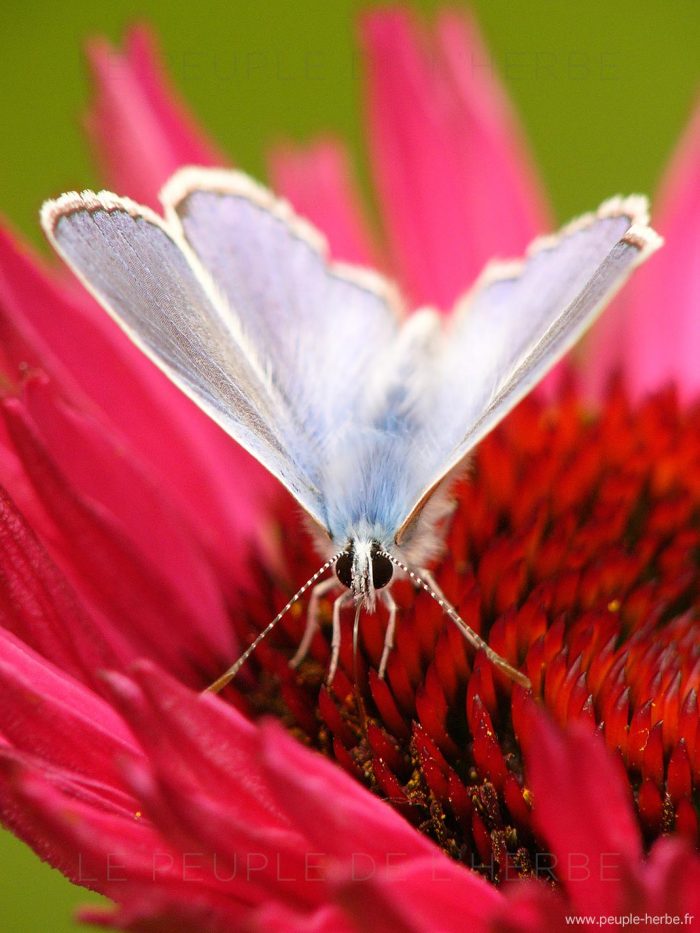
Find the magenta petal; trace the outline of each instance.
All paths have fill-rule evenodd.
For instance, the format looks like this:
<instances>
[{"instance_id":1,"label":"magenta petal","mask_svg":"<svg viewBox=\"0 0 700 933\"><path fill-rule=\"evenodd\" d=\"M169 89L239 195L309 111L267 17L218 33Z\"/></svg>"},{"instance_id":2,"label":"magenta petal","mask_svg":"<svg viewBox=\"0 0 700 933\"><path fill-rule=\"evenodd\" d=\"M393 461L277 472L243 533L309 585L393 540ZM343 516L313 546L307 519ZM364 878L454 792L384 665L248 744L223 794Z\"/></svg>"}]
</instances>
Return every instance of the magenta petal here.
<instances>
[{"instance_id":1,"label":"magenta petal","mask_svg":"<svg viewBox=\"0 0 700 933\"><path fill-rule=\"evenodd\" d=\"M594 331L587 348L587 359L582 378L591 396L600 398L607 379L616 371L622 371L626 385L636 399L671 383L677 384L682 401L694 400L700 391L700 368L697 362L700 349L700 274L700 107L699 103L666 172L654 217L654 225L665 240L664 246L649 264L638 270L613 307L606 312Z\"/></svg>"},{"instance_id":2,"label":"magenta petal","mask_svg":"<svg viewBox=\"0 0 700 933\"><path fill-rule=\"evenodd\" d=\"M60 346L72 330L70 325L71 309L59 291L50 284L27 249L21 246L7 229L0 225L0 364L5 381L11 386L19 386L25 373L33 368L40 368L51 375L66 393L78 398L82 397L79 382L71 370L70 360L61 360ZM93 349L88 338L86 347L69 349L77 360L86 349L88 360Z\"/></svg>"},{"instance_id":3,"label":"magenta petal","mask_svg":"<svg viewBox=\"0 0 700 933\"><path fill-rule=\"evenodd\" d=\"M563 933L567 929L565 917L573 912L563 896L541 881L518 881L503 888L506 896L503 902L501 912L492 923L491 933L551 933Z\"/></svg>"},{"instance_id":4,"label":"magenta petal","mask_svg":"<svg viewBox=\"0 0 700 933\"><path fill-rule=\"evenodd\" d=\"M699 104L667 172L657 214L659 232L665 237L665 245L652 264L633 280L628 300L630 309L629 328L625 336L629 344L629 354L625 351L624 367L631 390L636 395L655 389L670 381L676 381L683 399L695 398L700 390L700 368L697 361L700 348L700 273L700 122Z\"/></svg>"},{"instance_id":5,"label":"magenta petal","mask_svg":"<svg viewBox=\"0 0 700 933\"><path fill-rule=\"evenodd\" d=\"M524 147L502 90L492 76L492 67L472 22L456 14L443 14L432 42L403 11L376 12L365 19L363 32L368 62L368 96L370 139L373 166L397 273L415 304L434 304L448 311L490 258L519 256L535 234L545 226L539 193L523 154Z\"/></svg>"},{"instance_id":6,"label":"magenta petal","mask_svg":"<svg viewBox=\"0 0 700 933\"><path fill-rule=\"evenodd\" d=\"M282 145L272 150L269 157L270 171L274 187L290 200L298 213L312 221L327 238L332 256L336 259L362 265L374 266L378 264L374 245L365 219L347 151L340 141L331 138L317 141L307 146Z\"/></svg>"},{"instance_id":7,"label":"magenta petal","mask_svg":"<svg viewBox=\"0 0 700 933\"><path fill-rule=\"evenodd\" d=\"M244 929L241 925L247 918L240 905L218 899L207 892L193 890L193 884L187 884L185 891L165 891L166 886L144 883L138 888L131 884L128 893L128 902L115 909L87 907L79 910L78 917L82 922L116 930L132 930L138 933L197 933L229 933L233 930Z\"/></svg>"},{"instance_id":8,"label":"magenta petal","mask_svg":"<svg viewBox=\"0 0 700 933\"><path fill-rule=\"evenodd\" d=\"M580 370L576 375L576 380L584 395L597 405L605 399L612 380L618 375L624 373L631 361L624 359L629 350L629 329L631 325L631 313L630 300L634 281L625 285L625 291L613 301L594 325L589 335L585 338L583 346L584 350ZM645 266L635 272L635 277L645 274ZM656 255L654 262L659 261Z\"/></svg>"},{"instance_id":9,"label":"magenta petal","mask_svg":"<svg viewBox=\"0 0 700 933\"><path fill-rule=\"evenodd\" d=\"M153 36L143 27L130 31L124 53L114 52L104 40L95 40L89 47L88 52L96 88L96 97L86 119L86 124L106 178L116 190L141 202L157 205L156 195L166 180L178 167L188 164L224 164L225 160L199 129L168 82L156 51Z\"/></svg>"},{"instance_id":10,"label":"magenta petal","mask_svg":"<svg viewBox=\"0 0 700 933\"><path fill-rule=\"evenodd\" d=\"M144 929L137 923L145 918L152 923L147 929L188 929L187 921L194 917L192 930L226 931L239 928L243 916L250 906L244 898L232 898L210 871L205 877L193 877L198 855L203 862L210 853L180 851L133 805L132 811L96 804L73 792L62 776L49 772L39 774L32 762L14 761L5 753L0 753L0 794L4 818L22 838L73 881L112 897L122 905L109 923L125 928ZM171 925L177 917L183 917L183 924ZM246 875L243 871L240 878L245 885Z\"/></svg>"},{"instance_id":11,"label":"magenta petal","mask_svg":"<svg viewBox=\"0 0 700 933\"><path fill-rule=\"evenodd\" d=\"M147 871L150 853L158 850L158 839L144 821L127 816L116 808L85 802L69 791L59 773L43 769L41 774L36 768L4 753L0 757L0 792L3 802L3 819L43 857L77 883L107 893L109 861L118 859L136 874Z\"/></svg>"},{"instance_id":12,"label":"magenta petal","mask_svg":"<svg viewBox=\"0 0 700 933\"><path fill-rule=\"evenodd\" d=\"M37 494L54 523L61 542L60 550L75 586L82 587L89 598L107 617L119 621L119 631L130 641L134 653L157 658L187 679L194 680L198 671L211 673L219 667L231 648L227 630L210 626L210 621L186 606L181 596L137 550L114 519L106 510L79 493L68 483L36 433L36 429L19 400L7 399L2 407L9 431Z\"/></svg>"},{"instance_id":13,"label":"magenta petal","mask_svg":"<svg viewBox=\"0 0 700 933\"><path fill-rule=\"evenodd\" d=\"M268 500L278 485L261 466L202 413L152 365L85 292L70 297L41 268L35 258L0 227L0 306L1 368L13 385L21 382L27 371L41 367L61 389L61 394L75 406L109 420L114 430L147 460L200 539L214 555L227 580L242 583L252 539L259 535L262 523L262 503Z\"/></svg>"},{"instance_id":14,"label":"magenta petal","mask_svg":"<svg viewBox=\"0 0 700 933\"><path fill-rule=\"evenodd\" d=\"M431 857L423 857L399 864L397 854L389 850L379 863L361 853L352 861L350 873L336 882L336 896L358 928L391 932L419 933L426 930L439 930L443 933L460 933L465 930L478 933L492 930L491 922L505 906L503 895L475 873L459 866L438 852Z\"/></svg>"},{"instance_id":15,"label":"magenta petal","mask_svg":"<svg viewBox=\"0 0 700 933\"><path fill-rule=\"evenodd\" d=\"M303 883L306 869L305 840L296 833L269 819L261 820L252 818L239 808L229 805L229 798L222 794L215 797L193 786L189 786L160 768L158 775L151 774L147 766L139 763L124 770L133 794L141 803L145 813L163 832L172 844L184 852L208 852L208 857L200 861L198 872L202 882L211 886L224 888L229 896L236 897L245 902L279 895L278 886L283 873L288 885L289 899L311 907L318 901L318 892ZM250 852L256 856L248 861L248 873L243 866Z\"/></svg>"},{"instance_id":16,"label":"magenta petal","mask_svg":"<svg viewBox=\"0 0 700 933\"><path fill-rule=\"evenodd\" d=\"M122 782L115 764L119 758L136 747L127 729L111 707L91 690L34 652L4 630L0 628L0 690L3 706L3 732L6 739L18 748L41 756L46 762L119 787Z\"/></svg>"},{"instance_id":17,"label":"magenta petal","mask_svg":"<svg viewBox=\"0 0 700 933\"><path fill-rule=\"evenodd\" d=\"M423 836L419 834L392 809L372 795L338 767L316 753L311 752L293 739L272 720L262 726L263 743L262 751L271 787L284 813L320 851L327 851L337 858L351 858L353 852L360 851L371 858L383 858L387 851L398 853L400 862L421 856L443 858L438 849ZM303 797L304 808L297 805Z\"/></svg>"},{"instance_id":18,"label":"magenta petal","mask_svg":"<svg viewBox=\"0 0 700 933\"><path fill-rule=\"evenodd\" d=\"M99 811L112 814L119 818L132 819L138 806L132 795L120 785L110 783L109 775L106 780L85 773L89 768L76 771L52 764L45 758L7 746L0 746L0 809L4 820L13 826L15 819L21 824L23 814L13 814L14 781L17 773L30 773L39 775L58 791L67 797ZM24 823L30 830L31 818Z\"/></svg>"},{"instance_id":19,"label":"magenta petal","mask_svg":"<svg viewBox=\"0 0 700 933\"><path fill-rule=\"evenodd\" d=\"M26 381L25 394L28 411L50 452L70 484L106 509L143 554L146 561L157 567L159 572L180 595L192 613L201 616L203 626L229 633L231 629L218 581L201 548L193 540L192 530L184 522L177 505L163 488L156 473L95 418L70 407L58 397L45 378L36 377ZM222 650L232 657L236 650L232 640L226 637Z\"/></svg>"},{"instance_id":20,"label":"magenta petal","mask_svg":"<svg viewBox=\"0 0 700 933\"><path fill-rule=\"evenodd\" d=\"M279 901L267 903L247 918L251 933L267 933L267 931L284 931L284 933L357 933L357 926L349 921L344 913L335 905L324 905L312 912L302 913Z\"/></svg>"},{"instance_id":21,"label":"magenta petal","mask_svg":"<svg viewBox=\"0 0 700 933\"><path fill-rule=\"evenodd\" d=\"M345 884L336 884L336 896L354 922L354 928L358 930L371 930L375 933L421 933L426 929L431 929L421 924L423 918L412 916L406 905L386 892L371 875L368 879L360 881L352 880ZM454 926L443 915L440 926L441 933L465 929L462 925ZM483 928L470 926L469 929L477 933ZM365 865L366 872L372 870Z\"/></svg>"},{"instance_id":22,"label":"magenta petal","mask_svg":"<svg viewBox=\"0 0 700 933\"><path fill-rule=\"evenodd\" d=\"M680 840L672 837L659 839L654 845L643 868L644 896L644 910L654 914L677 914L683 916L687 913L695 915L696 923L700 920L700 859L697 852Z\"/></svg>"},{"instance_id":23,"label":"magenta petal","mask_svg":"<svg viewBox=\"0 0 700 933\"><path fill-rule=\"evenodd\" d=\"M133 785L150 816L157 815L157 824L177 827L178 846L191 845L197 838L230 860L255 845L264 863L255 877L255 886L268 883L274 891L275 873L282 872L290 885L287 892L301 903L315 897L316 886L301 884L297 889L291 881L302 878L308 869L307 858L318 854L318 876L344 888L354 869L380 868L383 898L401 900L409 891L433 884L447 897L470 898L474 915L500 902L500 895L479 878L449 861L389 808L379 802L337 768L300 745L274 724L265 725L260 733L231 708L213 698L198 698L150 665L138 665L137 672L140 687L112 674L110 679L126 717L141 740L158 777L154 786L145 777ZM459 895L454 892L459 881L464 885ZM255 833L251 836L247 827L255 824ZM268 798L271 790L279 808ZM422 897L416 892L416 911ZM403 871L394 875L399 862Z\"/></svg>"},{"instance_id":24,"label":"magenta petal","mask_svg":"<svg viewBox=\"0 0 700 933\"><path fill-rule=\"evenodd\" d=\"M548 844L557 861L556 871L573 904L583 912L613 913L624 906L624 895L640 863L642 852L639 834L627 785L620 777L618 763L599 738L582 727L573 726L564 733L540 712L532 721L533 733L527 758L529 780L534 796L533 820L538 833Z\"/></svg>"},{"instance_id":25,"label":"magenta petal","mask_svg":"<svg viewBox=\"0 0 700 933\"><path fill-rule=\"evenodd\" d=\"M102 668L120 663L127 656L115 649L115 640L100 638L95 621L9 497L0 486L0 613L5 628L71 675L89 683L94 683L97 672Z\"/></svg>"},{"instance_id":26,"label":"magenta petal","mask_svg":"<svg viewBox=\"0 0 700 933\"><path fill-rule=\"evenodd\" d=\"M109 682L121 710L158 771L166 771L185 788L194 787L216 799L220 797L228 800L232 816L257 821L262 825L281 822L280 810L261 777L252 766L258 753L258 730L236 710L215 696L197 696L150 663L140 662L134 672L139 684L115 674L109 676Z\"/></svg>"}]
</instances>

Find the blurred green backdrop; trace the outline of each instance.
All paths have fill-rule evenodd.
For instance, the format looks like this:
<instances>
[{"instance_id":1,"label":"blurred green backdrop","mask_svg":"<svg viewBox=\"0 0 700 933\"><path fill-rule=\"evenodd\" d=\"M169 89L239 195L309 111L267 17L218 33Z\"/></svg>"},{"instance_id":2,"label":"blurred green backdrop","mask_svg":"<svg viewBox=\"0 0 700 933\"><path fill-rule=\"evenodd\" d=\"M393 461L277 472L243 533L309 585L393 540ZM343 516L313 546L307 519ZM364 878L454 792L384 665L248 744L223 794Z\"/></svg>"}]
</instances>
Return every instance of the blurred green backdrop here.
<instances>
[{"instance_id":1,"label":"blurred green backdrop","mask_svg":"<svg viewBox=\"0 0 700 933\"><path fill-rule=\"evenodd\" d=\"M303 139L321 130L333 130L348 140L367 180L360 99L362 75L354 41L354 20L361 9L381 4L351 0L244 0L179 4L160 0L138 3L116 0L108 4L77 0L60 3L4 0L0 64L0 123L3 149L0 164L0 211L26 236L40 243L35 214L44 197L69 189L100 184L80 131L80 116L89 92L81 50L85 38L100 33L118 42L126 24L140 19L155 25L172 76L202 122L242 168L261 176L265 145L281 137ZM473 0L493 57L521 115L559 218L565 219L616 192L653 192L664 164L688 116L700 79L700 5L694 0L593 0L580 4L557 0ZM70 914L73 906L95 898L73 887L6 834L0 832L0 925L4 933L75 930ZM428 14L439 6L437 0L407 3Z\"/></svg>"}]
</instances>

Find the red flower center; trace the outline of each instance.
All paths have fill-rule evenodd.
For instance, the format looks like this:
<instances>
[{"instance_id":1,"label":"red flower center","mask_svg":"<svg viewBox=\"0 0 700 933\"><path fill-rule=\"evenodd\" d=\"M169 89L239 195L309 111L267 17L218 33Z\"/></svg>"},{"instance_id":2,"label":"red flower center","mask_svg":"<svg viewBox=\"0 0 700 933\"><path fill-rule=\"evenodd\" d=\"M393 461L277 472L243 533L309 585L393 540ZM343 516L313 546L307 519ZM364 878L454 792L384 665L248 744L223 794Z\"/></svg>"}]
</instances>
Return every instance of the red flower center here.
<instances>
[{"instance_id":1,"label":"red flower center","mask_svg":"<svg viewBox=\"0 0 700 933\"><path fill-rule=\"evenodd\" d=\"M551 409L529 399L479 446L471 474L456 490L459 505L449 532L445 556L434 574L465 620L500 654L531 677L534 696L562 724L581 720L600 731L624 764L647 842L668 831L698 839L697 784L700 771L697 694L700 678L700 643L697 615L700 598L700 409L680 410L671 394L660 395L632 411L622 393L613 391L602 414L591 418L572 395ZM346 617L340 669L330 690L323 683L330 653L327 629L316 636L308 659L296 673L287 664L304 628L304 608L300 604L256 655L256 678L231 693L248 713L279 715L295 733L336 760L438 842L445 852L498 881L505 873L531 874L542 846L532 831L531 798L523 773L523 751L529 740L527 695L474 652L426 594L401 581L392 590L400 606L396 643L384 681L377 676L386 619L383 610L362 617L357 660L352 655L352 611ZM318 561L301 536L284 535L290 585L309 576ZM284 586L267 587L271 599L238 622L245 643L264 626L290 593ZM324 619L330 623L330 602L322 603ZM293 528L291 511L282 524Z\"/></svg>"}]
</instances>

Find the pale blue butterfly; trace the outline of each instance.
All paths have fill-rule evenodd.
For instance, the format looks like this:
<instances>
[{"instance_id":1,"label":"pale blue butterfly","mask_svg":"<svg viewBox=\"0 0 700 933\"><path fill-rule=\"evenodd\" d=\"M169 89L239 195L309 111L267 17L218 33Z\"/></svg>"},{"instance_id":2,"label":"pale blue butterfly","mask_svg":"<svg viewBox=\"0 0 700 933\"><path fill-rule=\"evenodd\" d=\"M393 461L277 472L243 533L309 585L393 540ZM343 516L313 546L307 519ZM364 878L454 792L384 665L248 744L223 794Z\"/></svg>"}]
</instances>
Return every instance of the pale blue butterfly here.
<instances>
[{"instance_id":1,"label":"pale blue butterfly","mask_svg":"<svg viewBox=\"0 0 700 933\"><path fill-rule=\"evenodd\" d=\"M441 550L444 526L451 507L449 489L471 450L568 351L635 267L661 244L649 225L644 197L614 198L553 236L536 240L521 263L491 263L446 323L430 308L403 318L395 289L377 273L328 262L324 237L283 202L240 172L185 167L174 175L160 195L166 216L107 192L68 193L43 205L41 222L53 246L126 333L182 390L285 485L307 513L327 560L211 689L221 688L297 599L313 585L307 627L293 664L300 663L315 631L319 597L341 583L346 589L334 602L331 681L338 662L341 610L348 601L356 603L355 636L361 607L373 610L379 597L390 614L379 674L383 675L393 641L397 610L389 588L394 575L407 575L434 597L471 643L511 677L526 686L530 681L492 650L459 616L424 568ZM316 583L333 566L335 577Z\"/></svg>"}]
</instances>

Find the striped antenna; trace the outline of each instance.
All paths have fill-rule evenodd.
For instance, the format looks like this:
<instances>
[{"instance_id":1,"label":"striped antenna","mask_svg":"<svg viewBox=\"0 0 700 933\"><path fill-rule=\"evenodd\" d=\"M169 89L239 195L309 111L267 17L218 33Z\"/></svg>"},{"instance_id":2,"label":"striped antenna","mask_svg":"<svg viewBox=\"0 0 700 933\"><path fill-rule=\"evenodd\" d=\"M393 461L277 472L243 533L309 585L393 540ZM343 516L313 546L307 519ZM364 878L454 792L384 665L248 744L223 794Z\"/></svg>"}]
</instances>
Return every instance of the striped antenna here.
<instances>
[{"instance_id":1,"label":"striped antenna","mask_svg":"<svg viewBox=\"0 0 700 933\"><path fill-rule=\"evenodd\" d=\"M511 679L526 688L531 689L531 683L528 677L513 667L487 644L459 615L454 608L437 589L436 585L432 586L401 561L385 551L380 552L395 566L405 572L412 580L432 597L455 624L469 643L476 649L482 651L493 664Z\"/></svg>"},{"instance_id":2,"label":"striped antenna","mask_svg":"<svg viewBox=\"0 0 700 933\"><path fill-rule=\"evenodd\" d=\"M238 673L246 661L259 645L300 598L328 569L333 566L344 551L340 551L322 565L296 593L268 625L259 634L232 666L206 689L204 693L217 693L225 687Z\"/></svg>"}]
</instances>

